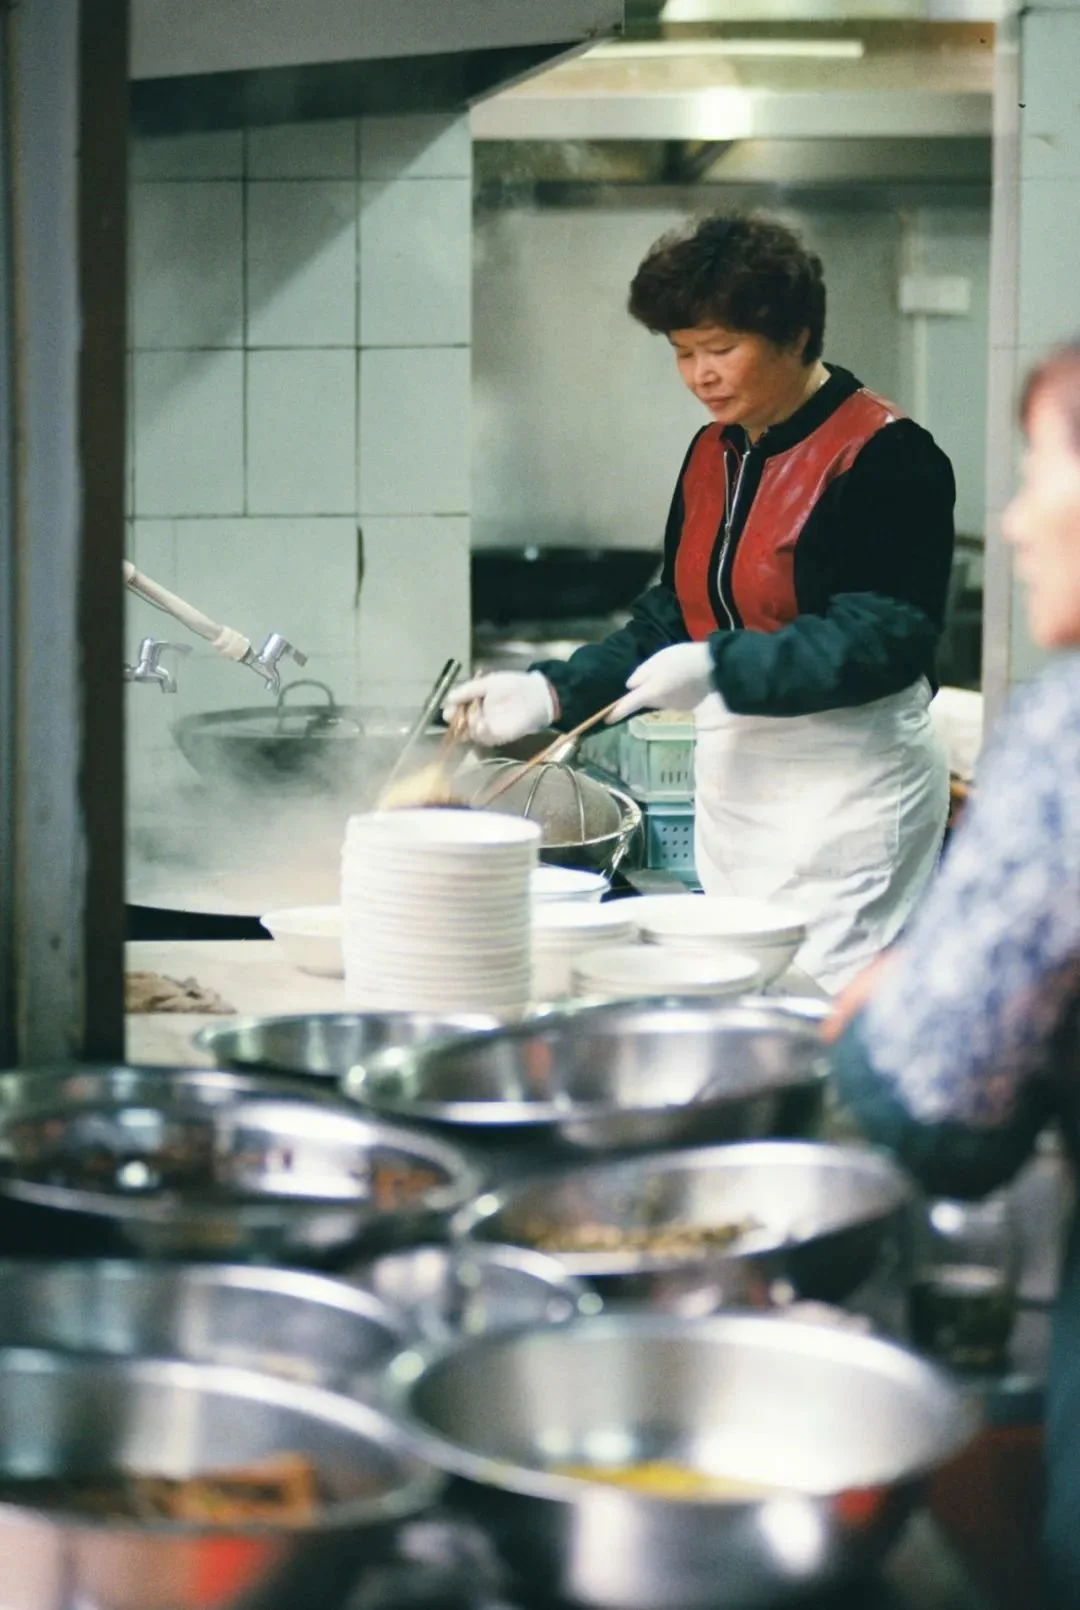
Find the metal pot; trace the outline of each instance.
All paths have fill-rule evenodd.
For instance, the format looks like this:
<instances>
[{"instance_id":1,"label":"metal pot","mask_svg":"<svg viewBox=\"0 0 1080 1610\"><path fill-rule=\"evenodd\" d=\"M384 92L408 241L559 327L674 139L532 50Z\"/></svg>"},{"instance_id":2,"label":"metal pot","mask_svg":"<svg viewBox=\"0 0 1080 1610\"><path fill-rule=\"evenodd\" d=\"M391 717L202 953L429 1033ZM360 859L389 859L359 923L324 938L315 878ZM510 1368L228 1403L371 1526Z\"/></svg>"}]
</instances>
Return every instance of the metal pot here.
<instances>
[{"instance_id":1,"label":"metal pot","mask_svg":"<svg viewBox=\"0 0 1080 1610\"><path fill-rule=\"evenodd\" d=\"M671 1317L626 1314L478 1339L419 1359L403 1354L389 1366L385 1386L422 1456L459 1478L453 1496L492 1537L520 1591L604 1610L738 1610L775 1605L867 1570L885 1553L916 1501L922 1478L955 1453L971 1434L974 1416L947 1375L894 1344L842 1330L756 1316L725 1316L691 1323ZM658 1498L553 1472L560 1463L629 1465L642 1460L673 1461L778 1490L738 1501Z\"/></svg>"},{"instance_id":2,"label":"metal pot","mask_svg":"<svg viewBox=\"0 0 1080 1610\"><path fill-rule=\"evenodd\" d=\"M353 1067L386 1050L404 1048L496 1027L499 1020L481 1013L449 1017L403 1012L314 1013L276 1017L247 1017L203 1028L194 1036L193 1043L212 1057L217 1066L267 1073L337 1081Z\"/></svg>"},{"instance_id":3,"label":"metal pot","mask_svg":"<svg viewBox=\"0 0 1080 1610\"><path fill-rule=\"evenodd\" d=\"M479 1176L457 1149L431 1136L379 1123L311 1086L208 1070L149 1071L127 1068L84 1068L66 1071L0 1075L0 1238L7 1250L47 1255L140 1256L304 1264L327 1264L353 1250L430 1239L479 1188Z\"/></svg>"},{"instance_id":4,"label":"metal pot","mask_svg":"<svg viewBox=\"0 0 1080 1610\"><path fill-rule=\"evenodd\" d=\"M312 1273L245 1266L183 1265L128 1260L55 1262L11 1261L0 1263L0 1350L14 1347L137 1358L153 1357L240 1367L334 1390L353 1391L359 1380L400 1350L410 1329L406 1317L372 1291Z\"/></svg>"},{"instance_id":5,"label":"metal pot","mask_svg":"<svg viewBox=\"0 0 1080 1610\"><path fill-rule=\"evenodd\" d=\"M348 793L358 810L368 807L394 764L416 712L338 704L326 685L303 680L287 685L276 703L192 714L182 717L171 726L174 739L188 762L206 781L240 790L337 794ZM327 698L299 704L290 697L295 688L319 687Z\"/></svg>"},{"instance_id":6,"label":"metal pot","mask_svg":"<svg viewBox=\"0 0 1080 1610\"><path fill-rule=\"evenodd\" d=\"M431 1342L506 1330L533 1323L562 1323L601 1312L603 1302L555 1259L521 1247L476 1244L467 1248L433 1244L385 1254L349 1271L349 1278L410 1319L417 1335Z\"/></svg>"},{"instance_id":7,"label":"metal pot","mask_svg":"<svg viewBox=\"0 0 1080 1610\"><path fill-rule=\"evenodd\" d=\"M120 1472L181 1478L243 1466L288 1449L311 1459L330 1498L326 1508L307 1524L226 1526L88 1518L0 1503L0 1572L5 1610L68 1610L76 1604L103 1610L272 1610L295 1610L300 1604L335 1610L347 1600L364 1568L383 1559L403 1523L430 1508L442 1485L431 1469L408 1451L391 1421L372 1407L318 1390L243 1371L155 1360L77 1358L18 1349L0 1353L0 1396L11 1408L0 1420L0 1480L97 1476Z\"/></svg>"},{"instance_id":8,"label":"metal pot","mask_svg":"<svg viewBox=\"0 0 1080 1610\"><path fill-rule=\"evenodd\" d=\"M888 1155L866 1148L791 1141L763 1141L598 1163L510 1185L465 1207L454 1221L453 1233L466 1239L522 1245L547 1254L603 1296L605 1305L628 1304L699 1317L728 1306L760 1306L797 1299L840 1304L873 1273L890 1239L902 1228L914 1188ZM557 1238L593 1226L630 1230L699 1229L744 1223L752 1227L726 1247L701 1245L688 1252L627 1250L563 1251L537 1242L540 1235Z\"/></svg>"},{"instance_id":9,"label":"metal pot","mask_svg":"<svg viewBox=\"0 0 1080 1610\"><path fill-rule=\"evenodd\" d=\"M351 1070L343 1082L344 1093L386 1115L431 1126L458 1140L509 1158L510 1166L609 1153L647 1151L804 1132L817 1120L828 1066L817 1022L760 1001L737 1003L671 999L568 1005L482 1035L385 1054Z\"/></svg>"}]
</instances>

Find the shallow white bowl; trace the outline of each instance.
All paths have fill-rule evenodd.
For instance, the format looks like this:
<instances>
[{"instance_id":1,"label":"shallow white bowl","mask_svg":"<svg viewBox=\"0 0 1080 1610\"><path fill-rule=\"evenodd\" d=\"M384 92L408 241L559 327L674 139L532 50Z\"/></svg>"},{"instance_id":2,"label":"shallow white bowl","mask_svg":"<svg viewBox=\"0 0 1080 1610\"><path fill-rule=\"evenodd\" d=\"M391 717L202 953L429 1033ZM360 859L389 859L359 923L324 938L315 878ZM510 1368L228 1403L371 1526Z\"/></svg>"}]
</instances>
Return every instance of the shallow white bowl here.
<instances>
[{"instance_id":1,"label":"shallow white bowl","mask_svg":"<svg viewBox=\"0 0 1080 1610\"><path fill-rule=\"evenodd\" d=\"M599 903L609 887L609 881L603 874L584 870L547 865L542 865L535 868L531 876L531 889L534 902L538 905L553 903Z\"/></svg>"},{"instance_id":2,"label":"shallow white bowl","mask_svg":"<svg viewBox=\"0 0 1080 1610\"><path fill-rule=\"evenodd\" d=\"M638 945L612 946L585 950L574 958L572 972L574 992L579 995L624 998L663 995L701 995L715 998L749 993L760 986L761 970L755 957L707 948L691 952L663 946Z\"/></svg>"},{"instance_id":3,"label":"shallow white bowl","mask_svg":"<svg viewBox=\"0 0 1080 1610\"><path fill-rule=\"evenodd\" d=\"M601 905L594 902L570 901L544 902L534 908L532 935L534 970L534 991L536 998L548 1001L560 999L572 993L572 968L575 957L583 952L604 945L630 946L638 939L637 929L627 916L628 899Z\"/></svg>"},{"instance_id":4,"label":"shallow white bowl","mask_svg":"<svg viewBox=\"0 0 1080 1610\"><path fill-rule=\"evenodd\" d=\"M325 905L282 909L267 913L260 918L262 924L281 948L290 964L302 971L323 976L340 977L344 971L341 946L342 920L340 906Z\"/></svg>"},{"instance_id":5,"label":"shallow white bowl","mask_svg":"<svg viewBox=\"0 0 1080 1610\"><path fill-rule=\"evenodd\" d=\"M629 943L637 937L638 929L627 909L634 903L628 900L603 904L581 901L546 901L534 909L532 920L533 945L590 944L595 940L602 942L612 935L619 935Z\"/></svg>"},{"instance_id":6,"label":"shallow white bowl","mask_svg":"<svg viewBox=\"0 0 1080 1610\"><path fill-rule=\"evenodd\" d=\"M683 949L732 951L753 957L760 965L762 986L771 982L789 968L806 936L806 925L797 911L777 903L732 897L674 895L670 896L644 896L635 901L635 919L647 944Z\"/></svg>"}]
</instances>

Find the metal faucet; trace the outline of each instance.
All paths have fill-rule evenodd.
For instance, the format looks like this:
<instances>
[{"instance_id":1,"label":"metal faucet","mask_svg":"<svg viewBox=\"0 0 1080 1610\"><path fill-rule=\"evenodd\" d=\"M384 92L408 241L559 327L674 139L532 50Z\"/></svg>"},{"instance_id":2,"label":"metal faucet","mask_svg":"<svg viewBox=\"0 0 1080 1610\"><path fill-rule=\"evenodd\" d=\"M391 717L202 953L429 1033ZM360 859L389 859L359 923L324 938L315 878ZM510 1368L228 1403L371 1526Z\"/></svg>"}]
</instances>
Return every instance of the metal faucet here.
<instances>
[{"instance_id":1,"label":"metal faucet","mask_svg":"<svg viewBox=\"0 0 1080 1610\"><path fill-rule=\"evenodd\" d=\"M159 663L161 654L169 649L183 656L192 652L188 645L176 644L147 637L140 642L137 661L134 666L123 665L123 678L125 682L157 683L162 693L175 694L177 690L176 678Z\"/></svg>"},{"instance_id":2,"label":"metal faucet","mask_svg":"<svg viewBox=\"0 0 1080 1610\"><path fill-rule=\"evenodd\" d=\"M300 652L280 633L274 632L269 635L257 654L250 650L243 658L242 663L248 666L266 681L270 690L275 694L280 692L281 684L278 666L282 657L289 656L302 668L307 662L307 655Z\"/></svg>"}]
</instances>

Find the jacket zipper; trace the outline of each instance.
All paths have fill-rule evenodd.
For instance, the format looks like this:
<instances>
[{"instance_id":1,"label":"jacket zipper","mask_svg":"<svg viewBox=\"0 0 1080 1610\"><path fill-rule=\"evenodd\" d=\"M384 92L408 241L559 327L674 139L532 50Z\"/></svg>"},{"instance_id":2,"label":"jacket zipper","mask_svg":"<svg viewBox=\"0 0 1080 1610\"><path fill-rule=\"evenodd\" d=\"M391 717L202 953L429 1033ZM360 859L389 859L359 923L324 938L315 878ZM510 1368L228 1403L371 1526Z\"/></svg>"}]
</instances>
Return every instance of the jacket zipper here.
<instances>
[{"instance_id":1,"label":"jacket zipper","mask_svg":"<svg viewBox=\"0 0 1080 1610\"><path fill-rule=\"evenodd\" d=\"M717 565L717 595L727 617L730 630L735 630L735 620L733 611L723 594L724 566L732 538L732 529L750 448L747 448L739 462L739 466L733 493L727 480L725 486L725 528Z\"/></svg>"}]
</instances>

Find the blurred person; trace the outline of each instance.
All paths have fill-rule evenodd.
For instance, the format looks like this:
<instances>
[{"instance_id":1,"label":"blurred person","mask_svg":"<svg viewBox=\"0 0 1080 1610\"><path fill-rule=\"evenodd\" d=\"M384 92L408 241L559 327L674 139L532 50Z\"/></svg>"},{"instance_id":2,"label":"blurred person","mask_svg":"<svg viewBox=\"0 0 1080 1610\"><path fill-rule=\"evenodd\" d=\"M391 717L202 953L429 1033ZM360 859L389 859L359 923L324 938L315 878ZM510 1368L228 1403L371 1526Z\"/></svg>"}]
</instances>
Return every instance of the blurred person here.
<instances>
[{"instance_id":1,"label":"blurred person","mask_svg":"<svg viewBox=\"0 0 1080 1610\"><path fill-rule=\"evenodd\" d=\"M851 985L839 1001L830 1032L839 1092L869 1137L893 1150L931 1195L976 1198L1008 1183L1032 1154L1040 1130L1057 1119L1074 1162L1080 1139L1080 645L1080 339L1053 354L1030 375L1021 404L1027 442L1021 485L1005 516L1004 535L1014 550L1031 632L1039 647L1057 652L1047 668L1018 694L982 756L974 790L937 879L899 942ZM1044 1537L1050 1603L1057 1610L1080 1610L1080 1232L1073 1223L1055 1318L1045 1421L1047 1498Z\"/></svg>"}]
</instances>

